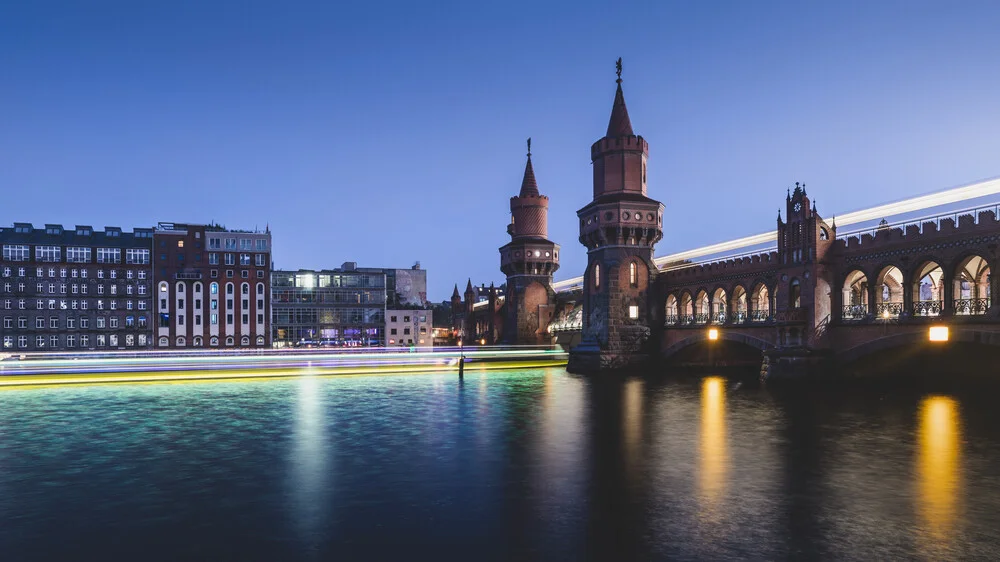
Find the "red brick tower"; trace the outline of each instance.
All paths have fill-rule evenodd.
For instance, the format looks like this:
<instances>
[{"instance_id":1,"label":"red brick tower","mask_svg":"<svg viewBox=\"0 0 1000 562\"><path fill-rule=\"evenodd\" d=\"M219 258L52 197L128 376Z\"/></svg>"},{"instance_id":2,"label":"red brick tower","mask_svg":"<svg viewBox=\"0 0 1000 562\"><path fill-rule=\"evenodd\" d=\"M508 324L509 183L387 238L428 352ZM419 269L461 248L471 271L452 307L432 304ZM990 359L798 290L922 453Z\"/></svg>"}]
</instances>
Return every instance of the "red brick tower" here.
<instances>
[{"instance_id":1,"label":"red brick tower","mask_svg":"<svg viewBox=\"0 0 1000 562\"><path fill-rule=\"evenodd\" d=\"M558 258L559 246L547 238L548 197L539 193L531 161L531 141L529 137L527 160L519 195L511 198L510 203L512 219L507 228L512 240L499 249L501 258L501 271L507 275L507 290L505 298L502 342L506 344L538 344L551 342L547 329L555 301L555 293L552 287L552 276L559 266Z\"/></svg>"},{"instance_id":2,"label":"red brick tower","mask_svg":"<svg viewBox=\"0 0 1000 562\"><path fill-rule=\"evenodd\" d=\"M578 211L581 243L588 248L588 264L584 277L583 342L571 351L569 369L577 373L635 366L645 361L645 343L650 334L650 324L656 316L649 294L657 273L653 260L653 247L662 237L663 204L647 197L646 174L648 144L642 137L634 134L627 110L621 85L621 58L617 63L618 84L606 136L591 146L593 169L593 201Z\"/></svg>"}]
</instances>

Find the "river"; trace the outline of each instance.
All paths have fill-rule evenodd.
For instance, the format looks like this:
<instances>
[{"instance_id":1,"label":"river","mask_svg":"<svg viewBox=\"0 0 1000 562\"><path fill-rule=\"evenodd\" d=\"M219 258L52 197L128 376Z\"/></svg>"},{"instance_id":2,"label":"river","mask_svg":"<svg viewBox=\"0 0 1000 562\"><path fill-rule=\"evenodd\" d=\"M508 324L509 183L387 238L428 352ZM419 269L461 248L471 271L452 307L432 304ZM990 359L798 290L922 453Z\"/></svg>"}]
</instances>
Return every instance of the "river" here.
<instances>
[{"instance_id":1,"label":"river","mask_svg":"<svg viewBox=\"0 0 1000 562\"><path fill-rule=\"evenodd\" d=\"M774 390L713 376L657 378L576 377L558 369L501 372L407 376L309 377L276 381L76 386L0 391L0 558L4 560L488 560L996 559L1000 544L1000 432L992 390L954 388L943 391L896 383L858 389Z\"/></svg>"}]
</instances>

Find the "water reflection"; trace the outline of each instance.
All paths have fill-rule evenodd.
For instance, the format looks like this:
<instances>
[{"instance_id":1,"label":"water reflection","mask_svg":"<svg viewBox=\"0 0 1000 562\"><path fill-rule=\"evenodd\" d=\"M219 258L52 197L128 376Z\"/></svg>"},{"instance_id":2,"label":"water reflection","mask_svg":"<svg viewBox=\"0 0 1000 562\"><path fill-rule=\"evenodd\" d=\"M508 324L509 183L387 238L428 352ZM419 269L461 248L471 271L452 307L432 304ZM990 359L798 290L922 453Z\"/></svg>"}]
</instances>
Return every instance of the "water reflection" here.
<instances>
[{"instance_id":1,"label":"water reflection","mask_svg":"<svg viewBox=\"0 0 1000 562\"><path fill-rule=\"evenodd\" d=\"M726 420L725 378L717 377L708 377L703 380L701 386L701 409L699 443L699 481L700 503L702 516L714 519L725 490L729 465Z\"/></svg>"},{"instance_id":2,"label":"water reflection","mask_svg":"<svg viewBox=\"0 0 1000 562\"><path fill-rule=\"evenodd\" d=\"M623 396L623 438L625 469L628 478L633 481L637 476L636 472L640 463L642 440L644 385L643 379L631 379L625 382Z\"/></svg>"},{"instance_id":3,"label":"water reflection","mask_svg":"<svg viewBox=\"0 0 1000 562\"><path fill-rule=\"evenodd\" d=\"M960 425L958 404L953 398L940 396L932 396L924 399L920 405L917 453L918 494L917 499L919 516L926 531L921 538L929 549L947 548L954 531L957 511L957 499L960 487L961 451L962 431Z\"/></svg>"},{"instance_id":4,"label":"water reflection","mask_svg":"<svg viewBox=\"0 0 1000 562\"><path fill-rule=\"evenodd\" d=\"M315 377L310 376L299 379L296 400L296 412L293 432L290 465L293 519L298 532L304 543L313 546L320 542L323 520L330 515L325 513L327 477L331 472L329 459L331 451L326 437L324 423L327 414L323 406L321 381Z\"/></svg>"}]
</instances>

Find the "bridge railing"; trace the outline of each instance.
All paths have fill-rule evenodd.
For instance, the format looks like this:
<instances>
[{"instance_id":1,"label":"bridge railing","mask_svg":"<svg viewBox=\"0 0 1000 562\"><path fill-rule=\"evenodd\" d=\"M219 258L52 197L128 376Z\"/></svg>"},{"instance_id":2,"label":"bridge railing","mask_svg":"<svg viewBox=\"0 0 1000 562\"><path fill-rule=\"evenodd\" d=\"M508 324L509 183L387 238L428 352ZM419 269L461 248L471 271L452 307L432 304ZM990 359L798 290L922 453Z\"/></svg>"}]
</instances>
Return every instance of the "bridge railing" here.
<instances>
[{"instance_id":1,"label":"bridge railing","mask_svg":"<svg viewBox=\"0 0 1000 562\"><path fill-rule=\"evenodd\" d=\"M694 316L694 323L699 324L706 324L709 322L711 315L708 313L696 313Z\"/></svg>"},{"instance_id":2,"label":"bridge railing","mask_svg":"<svg viewBox=\"0 0 1000 562\"><path fill-rule=\"evenodd\" d=\"M895 229L901 229L905 235L907 227L917 226L920 234L923 234L923 227L925 223L934 223L938 229L942 220L951 219L957 225L961 216L971 215L975 223L978 224L980 213L992 211L996 217L1000 217L1000 204L994 204L972 207L935 215L931 215L864 228L837 234L836 239L845 240L857 237L859 244L864 233L875 237L880 230Z\"/></svg>"},{"instance_id":3,"label":"bridge railing","mask_svg":"<svg viewBox=\"0 0 1000 562\"><path fill-rule=\"evenodd\" d=\"M867 305L861 304L852 304L850 305L845 305L842 310L842 320L850 322L853 321L863 321L868 315L868 309Z\"/></svg>"},{"instance_id":4,"label":"bridge railing","mask_svg":"<svg viewBox=\"0 0 1000 562\"><path fill-rule=\"evenodd\" d=\"M880 319L893 318L898 318L903 311L903 302L882 302L876 304L875 316Z\"/></svg>"},{"instance_id":5,"label":"bridge railing","mask_svg":"<svg viewBox=\"0 0 1000 562\"><path fill-rule=\"evenodd\" d=\"M741 324L747 321L747 314L745 310L737 310L729 314L729 322L732 324Z\"/></svg>"},{"instance_id":6,"label":"bridge railing","mask_svg":"<svg viewBox=\"0 0 1000 562\"><path fill-rule=\"evenodd\" d=\"M770 322L773 318L771 312L767 310L755 310L750 312L750 322Z\"/></svg>"},{"instance_id":7,"label":"bridge railing","mask_svg":"<svg viewBox=\"0 0 1000 562\"><path fill-rule=\"evenodd\" d=\"M911 312L913 316L926 317L940 316L943 310L943 301L935 300L928 300L926 301L914 301L912 304L912 310Z\"/></svg>"},{"instance_id":8,"label":"bridge railing","mask_svg":"<svg viewBox=\"0 0 1000 562\"><path fill-rule=\"evenodd\" d=\"M973 299L956 299L954 302L954 313L957 315L980 315L984 314L989 310L991 303L989 298L977 298Z\"/></svg>"}]
</instances>

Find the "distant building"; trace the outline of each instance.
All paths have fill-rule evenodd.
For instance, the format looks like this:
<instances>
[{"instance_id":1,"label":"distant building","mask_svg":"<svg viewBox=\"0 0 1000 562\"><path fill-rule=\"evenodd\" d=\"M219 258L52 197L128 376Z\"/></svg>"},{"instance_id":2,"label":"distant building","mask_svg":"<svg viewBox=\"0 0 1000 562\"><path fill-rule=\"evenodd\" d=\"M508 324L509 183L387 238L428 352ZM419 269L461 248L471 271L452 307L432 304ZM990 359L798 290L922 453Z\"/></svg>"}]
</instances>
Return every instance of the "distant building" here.
<instances>
[{"instance_id":1,"label":"distant building","mask_svg":"<svg viewBox=\"0 0 1000 562\"><path fill-rule=\"evenodd\" d=\"M274 345L278 347L323 345L334 346L385 346L385 314L387 298L386 271L380 268L358 268L355 262L345 262L341 268L324 270L272 271L272 331Z\"/></svg>"},{"instance_id":2,"label":"distant building","mask_svg":"<svg viewBox=\"0 0 1000 562\"><path fill-rule=\"evenodd\" d=\"M434 343L433 310L423 310L403 309L401 310L386 310L386 326L385 330L388 347L432 347Z\"/></svg>"},{"instance_id":3,"label":"distant building","mask_svg":"<svg viewBox=\"0 0 1000 562\"><path fill-rule=\"evenodd\" d=\"M387 280L387 307L392 308L428 308L426 270L421 269L419 262L409 269L384 269Z\"/></svg>"},{"instance_id":4,"label":"distant building","mask_svg":"<svg viewBox=\"0 0 1000 562\"><path fill-rule=\"evenodd\" d=\"M139 228L127 233L115 226L96 231L90 225L68 230L57 224L47 224L43 230L28 223L15 223L13 227L0 228L2 251L0 258L0 298L2 321L0 332L3 352L100 350L119 349L144 349L152 345L151 274L150 255L153 242L153 229Z\"/></svg>"},{"instance_id":5,"label":"distant building","mask_svg":"<svg viewBox=\"0 0 1000 562\"><path fill-rule=\"evenodd\" d=\"M268 347L271 343L269 326L271 249L271 235L269 231L228 230L221 226L172 223L159 223L154 234L154 278L156 289L156 348Z\"/></svg>"}]
</instances>

